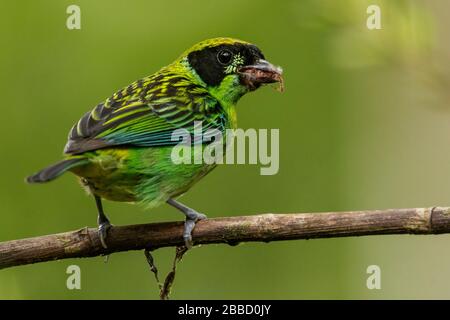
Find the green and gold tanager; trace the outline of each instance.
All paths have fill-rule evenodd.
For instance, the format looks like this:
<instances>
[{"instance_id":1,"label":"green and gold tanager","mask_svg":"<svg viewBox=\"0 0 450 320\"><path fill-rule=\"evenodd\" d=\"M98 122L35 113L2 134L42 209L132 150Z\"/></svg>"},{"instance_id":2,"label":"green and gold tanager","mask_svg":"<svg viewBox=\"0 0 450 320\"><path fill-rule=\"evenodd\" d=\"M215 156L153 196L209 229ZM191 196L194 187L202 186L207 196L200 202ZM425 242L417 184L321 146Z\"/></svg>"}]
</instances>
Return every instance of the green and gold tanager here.
<instances>
[{"instance_id":1,"label":"green and gold tanager","mask_svg":"<svg viewBox=\"0 0 450 320\"><path fill-rule=\"evenodd\" d=\"M172 148L179 142L170 138L174 130L183 128L193 132L194 122L202 121L202 130L216 129L221 131L236 128L236 104L243 95L258 88L264 83L282 82L281 69L267 62L263 54L255 45L239 40L228 38L215 38L198 43L181 55L177 60L153 74L137 81L120 90L85 114L71 129L64 151L64 159L27 178L28 183L42 183L50 181L69 170L79 177L83 186L95 197L98 213L99 235L103 246L106 247L106 236L111 224L103 211L101 199L141 203L151 208L166 202L183 212L186 216L184 239L187 246L191 246L191 233L197 221L207 217L175 200L216 166L209 164L174 164L171 157Z\"/></svg>"}]
</instances>

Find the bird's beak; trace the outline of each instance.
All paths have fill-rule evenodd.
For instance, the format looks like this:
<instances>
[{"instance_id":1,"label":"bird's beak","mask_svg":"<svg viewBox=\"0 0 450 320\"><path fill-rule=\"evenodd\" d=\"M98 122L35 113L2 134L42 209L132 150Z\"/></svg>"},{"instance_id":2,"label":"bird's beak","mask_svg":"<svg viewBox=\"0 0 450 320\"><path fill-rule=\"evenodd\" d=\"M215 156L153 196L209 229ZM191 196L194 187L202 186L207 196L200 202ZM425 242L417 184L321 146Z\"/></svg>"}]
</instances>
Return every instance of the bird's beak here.
<instances>
[{"instance_id":1,"label":"bird's beak","mask_svg":"<svg viewBox=\"0 0 450 320\"><path fill-rule=\"evenodd\" d=\"M280 83L280 91L283 91L284 87L284 81L282 75L282 68L274 65L263 59L258 59L254 65L243 66L237 70L241 78L242 83L247 86L248 89L252 91L257 89L263 84Z\"/></svg>"}]
</instances>

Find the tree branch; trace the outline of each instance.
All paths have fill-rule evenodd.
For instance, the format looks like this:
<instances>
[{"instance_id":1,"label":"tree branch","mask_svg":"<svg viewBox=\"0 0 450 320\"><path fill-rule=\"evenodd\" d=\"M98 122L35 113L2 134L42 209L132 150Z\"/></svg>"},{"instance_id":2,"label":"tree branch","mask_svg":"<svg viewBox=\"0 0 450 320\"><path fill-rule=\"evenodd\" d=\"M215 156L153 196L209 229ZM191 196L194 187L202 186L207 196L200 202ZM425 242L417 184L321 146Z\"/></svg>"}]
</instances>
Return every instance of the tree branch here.
<instances>
[{"instance_id":1,"label":"tree branch","mask_svg":"<svg viewBox=\"0 0 450 320\"><path fill-rule=\"evenodd\" d=\"M289 214L268 214L210 219L199 221L193 233L194 244L226 243L232 245L242 242L256 241L265 242L284 240L392 234L435 234L450 233L450 207L435 207L431 208L395 209L369 211ZM9 241L0 243L0 269L10 267L60 259L90 257L130 250L140 250L146 248L153 250L158 248L183 245L182 233L183 229L183 222L157 223L114 227L110 229L107 241L108 249L102 248L96 229L87 227L80 230L31 238Z\"/></svg>"}]
</instances>

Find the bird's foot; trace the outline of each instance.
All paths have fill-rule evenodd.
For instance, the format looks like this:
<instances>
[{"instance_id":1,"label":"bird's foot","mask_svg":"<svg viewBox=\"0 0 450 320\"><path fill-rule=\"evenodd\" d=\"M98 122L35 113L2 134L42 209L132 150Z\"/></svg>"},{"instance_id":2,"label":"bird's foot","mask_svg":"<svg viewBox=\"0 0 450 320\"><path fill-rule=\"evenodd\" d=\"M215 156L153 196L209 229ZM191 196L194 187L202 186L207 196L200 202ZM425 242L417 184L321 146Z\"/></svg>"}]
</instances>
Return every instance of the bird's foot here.
<instances>
[{"instance_id":1,"label":"bird's foot","mask_svg":"<svg viewBox=\"0 0 450 320\"><path fill-rule=\"evenodd\" d=\"M113 226L112 225L108 220L105 221L99 222L98 229L98 233L102 247L106 249L107 247L106 240L109 229Z\"/></svg>"},{"instance_id":2,"label":"bird's foot","mask_svg":"<svg viewBox=\"0 0 450 320\"><path fill-rule=\"evenodd\" d=\"M194 228L197 221L207 219L207 216L201 213L199 213L192 209L190 209L185 212L186 218L184 226L183 238L185 243L186 248L190 249L193 245L192 240L192 232Z\"/></svg>"},{"instance_id":3,"label":"bird's foot","mask_svg":"<svg viewBox=\"0 0 450 320\"><path fill-rule=\"evenodd\" d=\"M183 237L185 244L186 248L188 249L192 248L193 243L192 242L192 231L194 228L197 221L202 220L207 218L206 215L199 213L193 209L188 207L177 201L171 198L167 200L168 204L176 208L182 212L186 217L184 228Z\"/></svg>"}]
</instances>

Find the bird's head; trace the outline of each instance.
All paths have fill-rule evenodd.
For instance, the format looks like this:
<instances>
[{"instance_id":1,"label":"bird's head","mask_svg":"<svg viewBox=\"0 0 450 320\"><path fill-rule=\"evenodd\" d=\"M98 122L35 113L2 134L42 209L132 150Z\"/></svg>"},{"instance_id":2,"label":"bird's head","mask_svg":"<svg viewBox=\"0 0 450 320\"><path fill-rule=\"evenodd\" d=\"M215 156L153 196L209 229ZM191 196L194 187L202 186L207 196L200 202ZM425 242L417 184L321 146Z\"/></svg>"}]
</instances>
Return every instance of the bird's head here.
<instances>
[{"instance_id":1,"label":"bird's head","mask_svg":"<svg viewBox=\"0 0 450 320\"><path fill-rule=\"evenodd\" d=\"M223 101L234 103L243 95L248 92L258 89L262 84L276 83L280 83L280 90L283 86L282 69L266 61L264 56L260 49L254 45L240 40L228 38L215 38L200 42L188 50L181 56L179 61L187 67L201 83L205 85L213 96Z\"/></svg>"}]
</instances>

